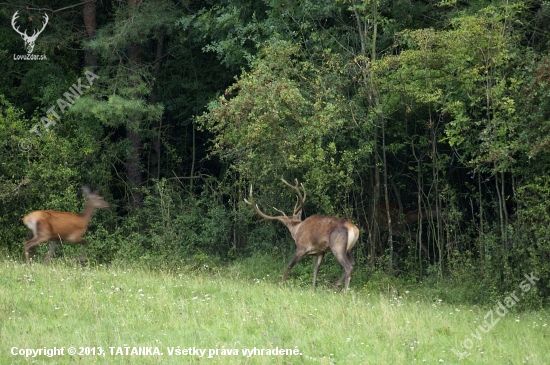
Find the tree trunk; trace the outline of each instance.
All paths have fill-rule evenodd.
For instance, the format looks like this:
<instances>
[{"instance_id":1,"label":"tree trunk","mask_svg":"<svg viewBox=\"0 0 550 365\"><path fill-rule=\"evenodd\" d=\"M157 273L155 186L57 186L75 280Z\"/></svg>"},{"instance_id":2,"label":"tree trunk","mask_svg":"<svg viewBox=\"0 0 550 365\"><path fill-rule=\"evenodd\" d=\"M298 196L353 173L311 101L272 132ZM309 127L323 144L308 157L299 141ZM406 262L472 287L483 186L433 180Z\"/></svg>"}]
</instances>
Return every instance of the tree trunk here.
<instances>
[{"instance_id":1,"label":"tree trunk","mask_svg":"<svg viewBox=\"0 0 550 365\"><path fill-rule=\"evenodd\" d=\"M96 35L97 26L96 19L96 5L95 0L92 0L85 3L83 7L83 17L85 25L87 36L87 40L91 40L95 39ZM97 56L93 50L87 47L84 51L84 63L85 67L89 67L93 68L97 67Z\"/></svg>"},{"instance_id":2,"label":"tree trunk","mask_svg":"<svg viewBox=\"0 0 550 365\"><path fill-rule=\"evenodd\" d=\"M387 172L388 168L387 164L385 147L385 121L382 115L382 131L382 145L383 169L384 189L386 210L388 226L388 243L390 251L389 260L389 264L390 274L393 274L393 258L394 254L393 237L392 239L393 234L391 212L389 202L388 180L388 176Z\"/></svg>"},{"instance_id":3,"label":"tree trunk","mask_svg":"<svg viewBox=\"0 0 550 365\"><path fill-rule=\"evenodd\" d=\"M156 179L160 179L160 167L161 137L162 120L153 122L153 130L156 130L156 135L152 139L151 143L153 152L150 156L149 165L148 171L153 171L156 167ZM156 51L155 54L155 60L153 68L153 77L156 79L160 70L161 61L163 54L163 50L164 38L162 34L157 37ZM149 99L150 104L156 103L158 90L159 86L157 85L154 91L151 92Z\"/></svg>"},{"instance_id":4,"label":"tree trunk","mask_svg":"<svg viewBox=\"0 0 550 365\"><path fill-rule=\"evenodd\" d=\"M432 147L432 169L433 183L435 195L436 207L436 211L440 212L440 202L439 181L438 166L437 157L438 159L437 150L437 131L436 124L432 119L430 122L431 141ZM444 260L444 246L442 230L441 220L437 219L437 225L435 241L438 248L439 262L439 274L441 278L443 276ZM430 112L430 120L432 118Z\"/></svg>"},{"instance_id":5,"label":"tree trunk","mask_svg":"<svg viewBox=\"0 0 550 365\"><path fill-rule=\"evenodd\" d=\"M133 209L141 207L143 200L143 196L140 190L142 185L141 166L141 149L142 151L140 132L140 121L139 117L134 116L129 118L126 128L127 137L131 150L126 159L126 168L128 180L132 191L132 197L130 203ZM129 79L133 79L134 68L137 68L140 64L141 60L140 55L140 43L134 43L129 48L130 67L129 68ZM141 0L128 0L128 6L132 7L138 6L141 2ZM133 97L139 98L139 94Z\"/></svg>"},{"instance_id":6,"label":"tree trunk","mask_svg":"<svg viewBox=\"0 0 550 365\"><path fill-rule=\"evenodd\" d=\"M373 196L371 204L369 208L371 216L371 221L369 234L371 247L371 258L370 263L373 267L376 257L376 248L380 243L379 216L380 188L381 188L379 164L381 161L378 144L378 130L376 124L373 129L373 140L374 144L373 149L374 153L373 174ZM356 20L361 47L361 62L360 66L362 74L362 81L367 91L367 97L371 114L376 116L376 109L379 104L379 98L372 82L372 76L367 59L367 22L361 20L357 4L353 0L353 8ZM373 4L373 32L372 36L370 62L374 62L376 58L377 22L377 5L375 1ZM374 118L374 125L378 118ZM390 241L391 239L391 227L390 229Z\"/></svg>"}]
</instances>

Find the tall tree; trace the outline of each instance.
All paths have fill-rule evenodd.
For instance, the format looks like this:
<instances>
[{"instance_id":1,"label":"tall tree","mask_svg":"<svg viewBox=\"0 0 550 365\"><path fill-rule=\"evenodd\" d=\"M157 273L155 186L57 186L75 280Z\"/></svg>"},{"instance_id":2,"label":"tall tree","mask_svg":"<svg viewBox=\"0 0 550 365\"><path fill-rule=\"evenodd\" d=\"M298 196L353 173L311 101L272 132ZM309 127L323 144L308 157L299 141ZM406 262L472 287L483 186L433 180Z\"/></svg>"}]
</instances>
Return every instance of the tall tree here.
<instances>
[{"instance_id":1,"label":"tall tree","mask_svg":"<svg viewBox=\"0 0 550 365\"><path fill-rule=\"evenodd\" d=\"M84 4L82 12L86 30L87 40L91 40L95 39L96 35L97 28L96 17L96 0L81 0ZM86 47L84 51L85 53L84 62L84 66L94 68L97 66L97 56L93 49Z\"/></svg>"}]
</instances>

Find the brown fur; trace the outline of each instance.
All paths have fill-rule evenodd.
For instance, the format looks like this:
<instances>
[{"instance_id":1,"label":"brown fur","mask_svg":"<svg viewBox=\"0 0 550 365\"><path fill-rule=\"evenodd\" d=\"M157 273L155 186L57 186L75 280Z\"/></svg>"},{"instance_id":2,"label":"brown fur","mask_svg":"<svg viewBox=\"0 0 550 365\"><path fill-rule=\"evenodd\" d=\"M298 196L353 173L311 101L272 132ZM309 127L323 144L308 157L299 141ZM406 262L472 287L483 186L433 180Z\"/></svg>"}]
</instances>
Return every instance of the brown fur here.
<instances>
[{"instance_id":1,"label":"brown fur","mask_svg":"<svg viewBox=\"0 0 550 365\"><path fill-rule=\"evenodd\" d=\"M250 201L244 199L248 204L252 205L259 215L266 219L281 221L289 230L297 246L294 256L288 265L281 282L284 282L293 266L305 255L312 255L317 256L314 270L313 285L313 290L315 287L319 267L326 252L331 251L345 271L341 278L337 281L336 285L340 285L345 278L345 290L348 290L354 263L351 251L357 241L359 234L358 228L352 223L341 218L317 215L313 215L301 222L302 207L305 202L305 188L303 197L300 191L297 179L294 186L281 179L286 185L294 189L298 197L298 201L294 209L294 214L290 217L286 216L282 211L283 216L269 216L263 213L256 204L253 203L252 190L250 186ZM351 233L354 237L349 237Z\"/></svg>"},{"instance_id":2,"label":"brown fur","mask_svg":"<svg viewBox=\"0 0 550 365\"><path fill-rule=\"evenodd\" d=\"M97 208L107 208L109 206L97 192L91 193L87 187L83 187L84 194L88 197L84 211L80 214L50 210L44 210L32 212L23 218L23 223L33 232L33 237L25 242L24 246L27 263L30 263L30 250L34 247L47 241L51 242L50 248L44 261L48 262L55 251L56 246L58 242L67 241L83 245L83 257L88 243L82 237L87 230L88 224L93 212Z\"/></svg>"}]
</instances>

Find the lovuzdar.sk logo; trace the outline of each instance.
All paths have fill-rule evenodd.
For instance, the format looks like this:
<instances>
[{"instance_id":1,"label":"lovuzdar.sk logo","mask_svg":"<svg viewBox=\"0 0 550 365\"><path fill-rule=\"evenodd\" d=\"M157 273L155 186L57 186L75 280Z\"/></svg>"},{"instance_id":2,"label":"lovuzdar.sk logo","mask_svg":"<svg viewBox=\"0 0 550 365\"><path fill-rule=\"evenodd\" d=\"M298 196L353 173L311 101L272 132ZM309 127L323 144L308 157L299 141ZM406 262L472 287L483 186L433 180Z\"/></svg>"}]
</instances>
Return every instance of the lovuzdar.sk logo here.
<instances>
[{"instance_id":1,"label":"lovuzdar.sk logo","mask_svg":"<svg viewBox=\"0 0 550 365\"><path fill-rule=\"evenodd\" d=\"M14 30L21 36L24 41L24 46L27 52L26 55L14 55L14 60L43 60L47 59L45 55L32 55L37 38L42 32L45 28L48 23L49 18L47 14L44 14L43 19L43 24L41 30L35 29L32 35L28 36L26 28L22 33L19 29L19 27L16 23L16 20L19 18L18 11L16 11L12 18L11 24Z\"/></svg>"}]
</instances>

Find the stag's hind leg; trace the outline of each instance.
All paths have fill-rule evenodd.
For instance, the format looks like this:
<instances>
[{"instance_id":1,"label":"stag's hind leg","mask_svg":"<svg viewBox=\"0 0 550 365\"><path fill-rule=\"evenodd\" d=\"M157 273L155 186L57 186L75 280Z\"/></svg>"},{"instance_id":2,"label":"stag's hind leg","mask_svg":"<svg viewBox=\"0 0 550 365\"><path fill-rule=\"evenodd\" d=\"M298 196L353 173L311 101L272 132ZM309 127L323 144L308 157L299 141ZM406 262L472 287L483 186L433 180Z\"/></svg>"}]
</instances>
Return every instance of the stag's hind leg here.
<instances>
[{"instance_id":1,"label":"stag's hind leg","mask_svg":"<svg viewBox=\"0 0 550 365\"><path fill-rule=\"evenodd\" d=\"M344 249L344 255L341 255L343 261L338 260L344 268L345 272L339 280L338 279L337 285L341 285L341 282L346 278L345 286L345 290L348 290L351 278L351 274L353 270L355 263L351 252L355 245L358 239L359 235L359 231L357 227L351 223L347 222L346 227L346 234L340 234L336 237L338 242L336 246L339 250ZM340 242L339 240L345 241L345 243Z\"/></svg>"},{"instance_id":2,"label":"stag's hind leg","mask_svg":"<svg viewBox=\"0 0 550 365\"><path fill-rule=\"evenodd\" d=\"M355 263L353 256L352 257L351 252L348 251L347 254L347 258L348 262L351 264L351 268L353 271L353 267ZM342 282L347 278L347 274L345 271L343 274L336 283L335 285L337 286L341 286ZM351 272L350 275L349 280L346 281L346 291L349 285L349 282L351 278Z\"/></svg>"},{"instance_id":3,"label":"stag's hind leg","mask_svg":"<svg viewBox=\"0 0 550 365\"><path fill-rule=\"evenodd\" d=\"M30 219L27 221L25 221L25 225L29 228L29 232L27 236L27 239L24 244L24 248L26 259L27 264L30 264L31 249L34 252L34 248L42 243L47 241L48 237L40 233L40 228L44 225L41 221L34 219Z\"/></svg>"},{"instance_id":4,"label":"stag's hind leg","mask_svg":"<svg viewBox=\"0 0 550 365\"><path fill-rule=\"evenodd\" d=\"M345 290L348 290L349 284L351 278L351 274L353 269L354 261L352 256L350 250L348 250L348 230L340 230L332 232L330 239L331 240L329 244L333 253L340 264L344 270L344 274L338 281L335 285L341 285L341 283L345 278ZM354 247L351 244L350 247Z\"/></svg>"},{"instance_id":5,"label":"stag's hind leg","mask_svg":"<svg viewBox=\"0 0 550 365\"><path fill-rule=\"evenodd\" d=\"M314 271L313 281L312 290L316 289L315 288L318 272L319 268L324 256L324 253L321 253L321 254L317 256L315 264Z\"/></svg>"},{"instance_id":6,"label":"stag's hind leg","mask_svg":"<svg viewBox=\"0 0 550 365\"><path fill-rule=\"evenodd\" d=\"M353 269L353 265L349 260L348 256L345 254L343 255L335 255L338 261L343 268L345 272L337 282L335 285L340 286L343 280L345 279L345 290L348 290L349 285L351 278L351 274Z\"/></svg>"},{"instance_id":7,"label":"stag's hind leg","mask_svg":"<svg viewBox=\"0 0 550 365\"><path fill-rule=\"evenodd\" d=\"M29 265L30 261L30 250L36 246L45 241L40 238L41 237L34 237L29 240L27 240L24 244L24 248L25 252L26 260Z\"/></svg>"}]
</instances>

